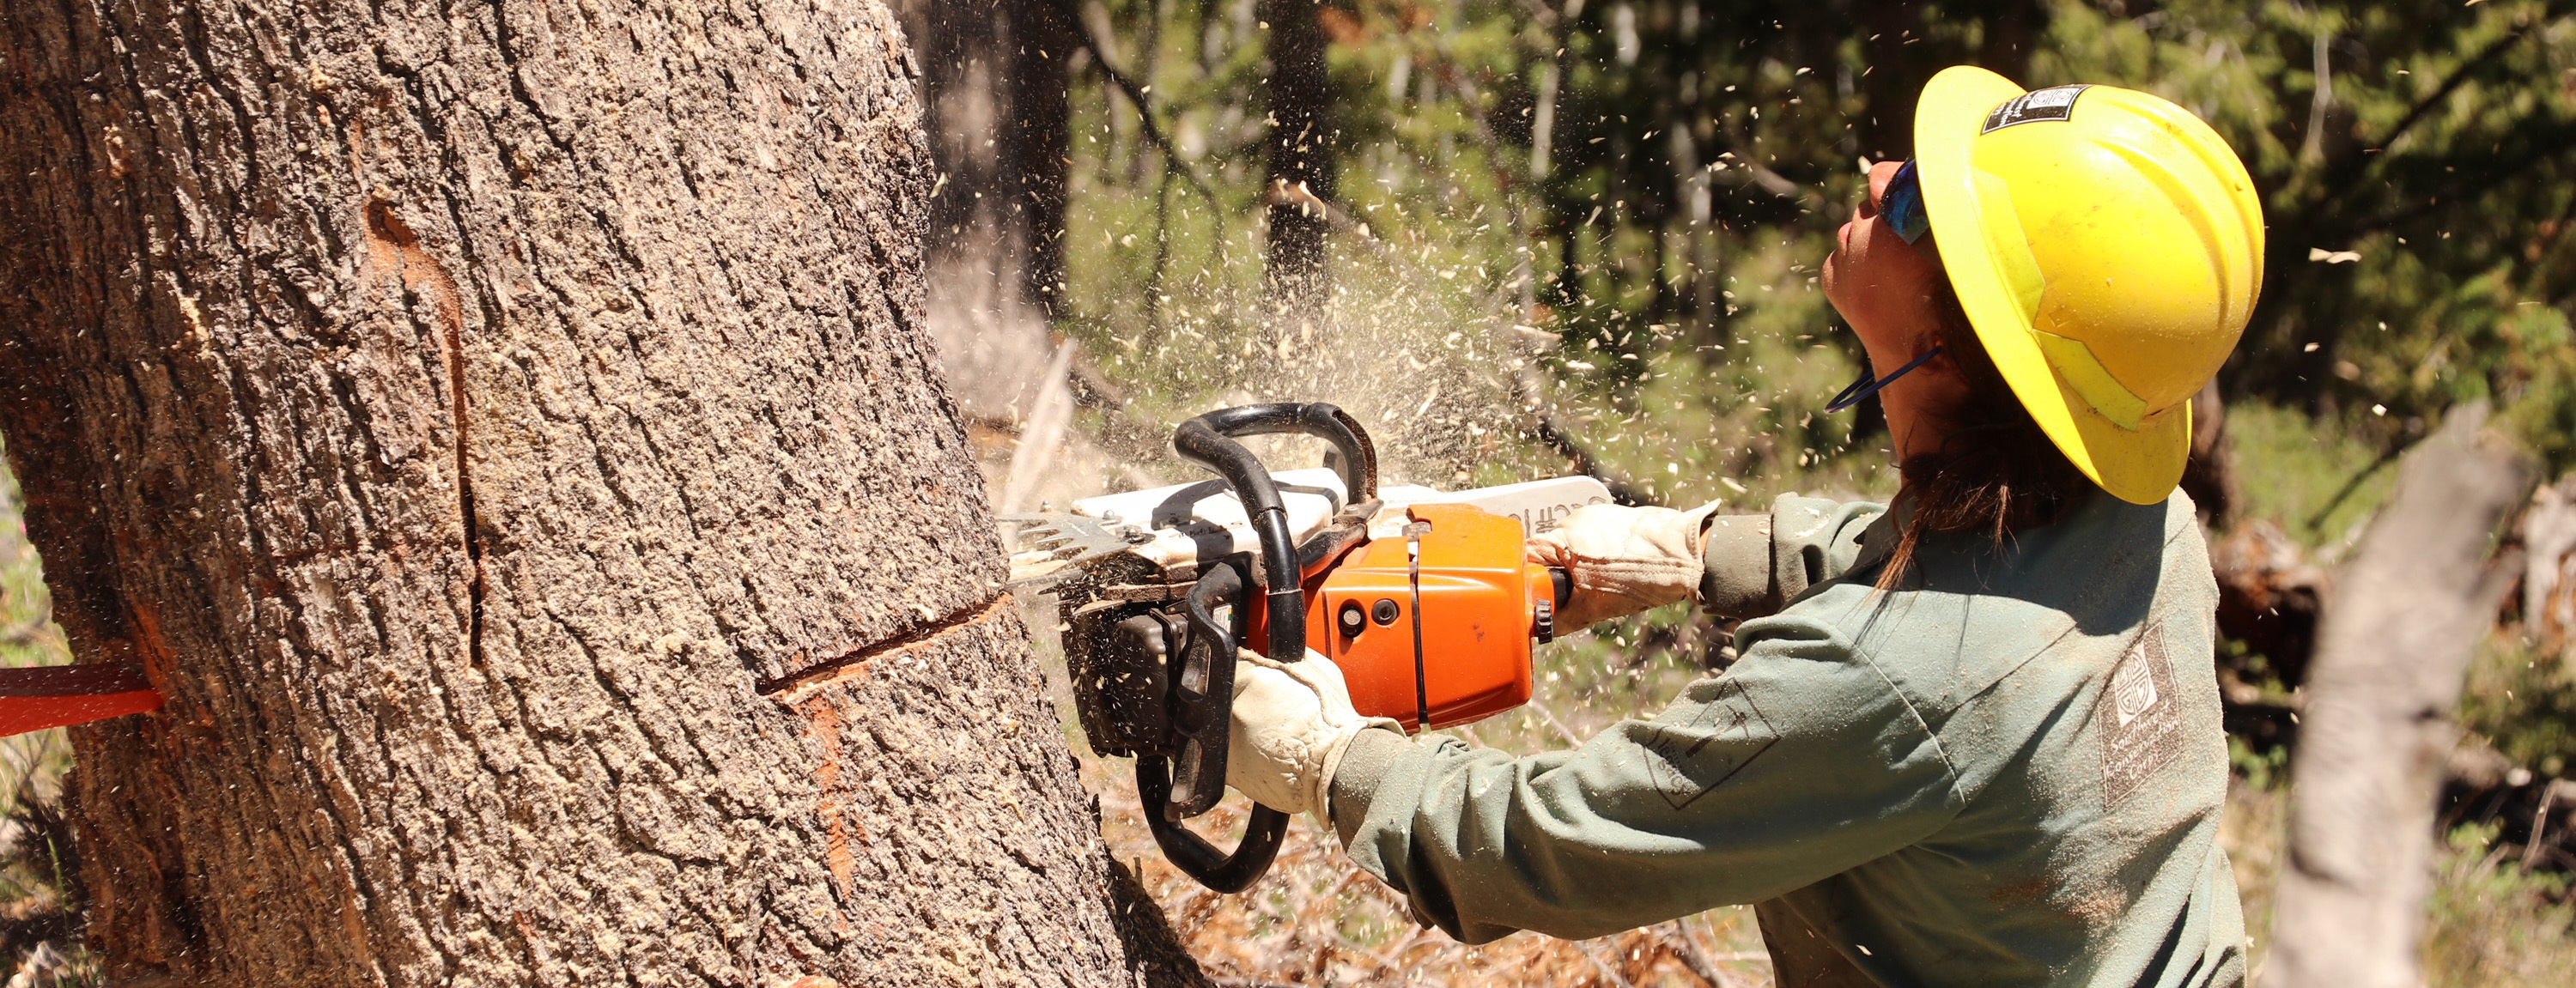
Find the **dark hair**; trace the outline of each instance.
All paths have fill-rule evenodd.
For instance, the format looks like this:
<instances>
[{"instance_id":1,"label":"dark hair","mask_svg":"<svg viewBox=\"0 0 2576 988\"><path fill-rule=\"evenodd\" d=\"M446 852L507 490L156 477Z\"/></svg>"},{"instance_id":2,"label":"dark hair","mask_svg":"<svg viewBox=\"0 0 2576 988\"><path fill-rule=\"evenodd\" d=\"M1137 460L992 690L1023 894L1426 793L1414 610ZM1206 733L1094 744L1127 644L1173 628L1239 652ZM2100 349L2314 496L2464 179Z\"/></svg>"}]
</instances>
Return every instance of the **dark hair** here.
<instances>
[{"instance_id":1,"label":"dark hair","mask_svg":"<svg viewBox=\"0 0 2576 988\"><path fill-rule=\"evenodd\" d=\"M1940 424L1949 430L1936 452L1908 457L1898 464L1903 483L1897 500L1912 502L1913 513L1876 584L1882 590L1897 588L1926 532L1983 532L1999 545L2016 532L2057 522L2094 492L2095 484L2067 459L2016 398L1985 349L1945 276L1933 301L1943 357L1967 383L1970 397Z\"/></svg>"}]
</instances>

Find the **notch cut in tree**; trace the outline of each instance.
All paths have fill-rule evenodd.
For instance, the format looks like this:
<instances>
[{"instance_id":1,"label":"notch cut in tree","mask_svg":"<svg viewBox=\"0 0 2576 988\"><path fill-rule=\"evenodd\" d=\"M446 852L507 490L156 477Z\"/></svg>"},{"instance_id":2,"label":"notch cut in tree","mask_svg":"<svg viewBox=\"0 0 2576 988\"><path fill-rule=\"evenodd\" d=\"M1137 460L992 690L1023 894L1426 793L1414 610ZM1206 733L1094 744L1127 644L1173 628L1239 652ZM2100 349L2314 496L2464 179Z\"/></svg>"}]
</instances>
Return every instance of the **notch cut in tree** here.
<instances>
[{"instance_id":1,"label":"notch cut in tree","mask_svg":"<svg viewBox=\"0 0 2576 988\"><path fill-rule=\"evenodd\" d=\"M81 660L138 666L168 700L163 711L77 729L75 813L94 944L119 979L225 985L950 984L1006 975L1061 986L1197 980L1156 911L1110 860L1001 581L1006 572L978 474L922 330L922 225L933 182L902 34L876 0L760 0L715 11L663 0L428 6L253 0L10 6L0 18L0 417L62 625Z\"/></svg>"},{"instance_id":2,"label":"notch cut in tree","mask_svg":"<svg viewBox=\"0 0 2576 988\"><path fill-rule=\"evenodd\" d=\"M2437 433L2401 459L2398 483L2326 602L2292 769L2287 855L2274 903L2274 946L2263 977L2266 988L2415 988L2422 983L2419 949L2432 877L2437 795L2459 729L2452 720L2470 660L2490 628L2519 563L2494 557L2497 536L2531 490L2536 468L2523 453L2484 429L2488 410L2481 403L2453 410Z\"/></svg>"}]
</instances>

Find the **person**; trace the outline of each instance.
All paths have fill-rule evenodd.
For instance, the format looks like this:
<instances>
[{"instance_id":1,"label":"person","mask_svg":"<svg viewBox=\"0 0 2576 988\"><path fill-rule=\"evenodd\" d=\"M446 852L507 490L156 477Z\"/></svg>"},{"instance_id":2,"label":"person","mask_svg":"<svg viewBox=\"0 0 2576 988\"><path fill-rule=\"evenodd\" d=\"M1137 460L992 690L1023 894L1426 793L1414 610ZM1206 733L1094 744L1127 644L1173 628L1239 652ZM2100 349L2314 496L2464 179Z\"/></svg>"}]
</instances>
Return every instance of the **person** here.
<instances>
[{"instance_id":1,"label":"person","mask_svg":"<svg viewBox=\"0 0 2576 988\"><path fill-rule=\"evenodd\" d=\"M2245 928L2219 825L2229 770L2213 664L2215 584L2190 500L2175 489L2189 449L2191 402L2237 343L2261 281L2262 217L2241 162L2204 122L2162 98L2104 85L2024 90L1990 71L1954 66L1920 93L1913 161L1881 164L1822 271L1823 289L1883 376L1854 383L1882 400L1902 484L1889 506L1783 495L1761 516L1596 505L1531 542L1530 557L1571 571L1570 626L1693 598L1713 614L1740 618L1737 662L1692 684L1655 716L1616 723L1574 749L1521 757L1402 733L1353 713L1338 671L1321 654L1284 665L1247 653L1238 673L1228 782L1267 806L1324 818L1355 862L1406 895L1416 916L1471 944L1523 930L1583 939L1733 904L1753 904L1780 985L2240 985L2245 977Z\"/></svg>"}]
</instances>

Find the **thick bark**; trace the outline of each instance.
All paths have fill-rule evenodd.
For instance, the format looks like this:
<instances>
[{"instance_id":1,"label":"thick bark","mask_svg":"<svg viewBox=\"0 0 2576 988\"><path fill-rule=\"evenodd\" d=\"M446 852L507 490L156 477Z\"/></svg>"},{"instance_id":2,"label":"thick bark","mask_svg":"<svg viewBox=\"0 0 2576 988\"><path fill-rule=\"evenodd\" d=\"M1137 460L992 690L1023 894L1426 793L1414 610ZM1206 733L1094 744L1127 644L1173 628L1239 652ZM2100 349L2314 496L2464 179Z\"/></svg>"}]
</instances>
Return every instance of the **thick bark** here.
<instances>
[{"instance_id":1,"label":"thick bark","mask_svg":"<svg viewBox=\"0 0 2576 988\"><path fill-rule=\"evenodd\" d=\"M1337 201L1336 141L1319 0L1261 0L1258 10L1267 28L1268 178L1265 280L1274 353L1285 340L1315 333L1329 296L1326 245L1329 217L1320 205Z\"/></svg>"},{"instance_id":2,"label":"thick bark","mask_svg":"<svg viewBox=\"0 0 2576 988\"><path fill-rule=\"evenodd\" d=\"M1134 983L1150 960L1194 979L1111 865L1011 606L982 486L920 326L922 221L932 181L901 34L876 0L768 0L705 8L683 0L411 6L335 0L104 4L77 1L0 9L0 416L65 630L80 658L141 665L169 700L163 712L77 730L77 808L94 943L121 976L261 985L779 984Z\"/></svg>"},{"instance_id":3,"label":"thick bark","mask_svg":"<svg viewBox=\"0 0 2576 988\"><path fill-rule=\"evenodd\" d=\"M2271 988L2413 988L2422 982L2418 949L2431 877L2435 802L2458 730L2452 722L2467 666L2513 577L2515 563L2490 559L2496 535L2530 490L2534 470L2527 458L2483 433L2484 407L2454 410L2441 431L2404 457L2393 497L2369 529L2326 606L2294 760L2287 862L2274 901L2275 942L2263 981Z\"/></svg>"}]
</instances>

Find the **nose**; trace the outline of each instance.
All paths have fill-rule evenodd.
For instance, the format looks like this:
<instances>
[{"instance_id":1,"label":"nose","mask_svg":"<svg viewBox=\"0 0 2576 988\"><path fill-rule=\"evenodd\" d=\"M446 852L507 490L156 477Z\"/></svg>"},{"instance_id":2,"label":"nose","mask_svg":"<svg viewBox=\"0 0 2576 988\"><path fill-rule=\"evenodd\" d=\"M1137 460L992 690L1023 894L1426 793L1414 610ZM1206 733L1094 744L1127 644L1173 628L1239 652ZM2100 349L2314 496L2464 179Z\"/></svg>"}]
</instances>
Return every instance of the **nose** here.
<instances>
[{"instance_id":1,"label":"nose","mask_svg":"<svg viewBox=\"0 0 2576 988\"><path fill-rule=\"evenodd\" d=\"M1897 160L1889 160L1873 163L1867 171L1867 192L1855 209L1855 220L1864 222L1877 216L1887 187L1904 162Z\"/></svg>"}]
</instances>

